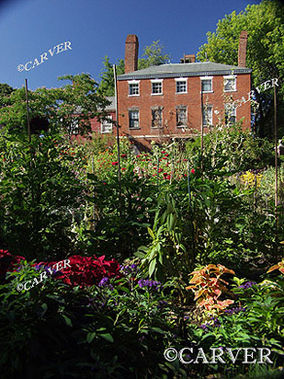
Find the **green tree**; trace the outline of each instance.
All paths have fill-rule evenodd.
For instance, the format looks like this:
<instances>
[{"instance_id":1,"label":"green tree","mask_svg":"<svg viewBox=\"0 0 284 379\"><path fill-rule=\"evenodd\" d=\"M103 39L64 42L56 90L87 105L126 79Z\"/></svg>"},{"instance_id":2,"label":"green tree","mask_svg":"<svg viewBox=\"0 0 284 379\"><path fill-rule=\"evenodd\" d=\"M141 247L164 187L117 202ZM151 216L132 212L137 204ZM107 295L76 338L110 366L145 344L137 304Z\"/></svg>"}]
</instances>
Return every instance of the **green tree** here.
<instances>
[{"instance_id":1,"label":"green tree","mask_svg":"<svg viewBox=\"0 0 284 379\"><path fill-rule=\"evenodd\" d=\"M207 60L220 63L234 65L238 65L238 49L239 37L242 30L246 30L248 35L246 67L252 68L252 82L254 87L271 78L279 77L279 115L283 106L284 86L280 83L284 75L284 63L283 59L284 53L284 7L277 1L273 1L263 0L259 5L248 5L245 10L236 15L235 11L228 15L218 22L215 33L208 32L207 35L208 42L201 46L197 56L200 61L205 61ZM271 118L272 96L272 90L261 94L258 100L261 105L259 117L260 133L263 135L273 134L271 130L272 126L267 120Z\"/></svg>"},{"instance_id":2,"label":"green tree","mask_svg":"<svg viewBox=\"0 0 284 379\"><path fill-rule=\"evenodd\" d=\"M110 58L106 55L103 62L104 67L103 71L101 75L101 80L99 88L100 92L106 96L114 96L114 79L113 66L110 61ZM124 73L124 60L120 59L117 64L116 67L117 71L117 75L125 74Z\"/></svg>"},{"instance_id":3,"label":"green tree","mask_svg":"<svg viewBox=\"0 0 284 379\"><path fill-rule=\"evenodd\" d=\"M161 45L159 40L156 41L153 41L152 45L144 47L144 52L142 56L143 57L138 60L138 70L143 69L151 66L164 64L168 62L170 58L168 54L164 54L163 51L164 47Z\"/></svg>"},{"instance_id":4,"label":"green tree","mask_svg":"<svg viewBox=\"0 0 284 379\"><path fill-rule=\"evenodd\" d=\"M0 83L0 97L8 95L10 95L14 90L11 86L5 83Z\"/></svg>"},{"instance_id":5,"label":"green tree","mask_svg":"<svg viewBox=\"0 0 284 379\"><path fill-rule=\"evenodd\" d=\"M29 91L29 110L30 118L48 119L50 128L40 136L32 134L30 143L27 137L26 101L24 88L15 90L8 96L2 97L4 106L0 108L0 124L4 125L1 131L0 140L0 246L5 246L13 251L21 252L27 257L61 257L74 250L76 241L76 232L74 226L81 222L84 215L84 207L87 190L84 174L86 163L84 147L75 147L75 143L69 143L66 134L72 135L72 127L76 126L82 134L90 130L90 118L104 116L104 109L108 102L98 91L98 85L87 73L73 76L69 75L59 79L72 81L60 88L51 89L41 88L34 91Z\"/></svg>"},{"instance_id":6,"label":"green tree","mask_svg":"<svg viewBox=\"0 0 284 379\"><path fill-rule=\"evenodd\" d=\"M89 74L81 74L79 75L70 75L59 78L59 80L67 80L73 82L60 88L48 89L44 88L40 88L34 91L29 91L29 113L30 119L37 117L48 119L50 127L53 131L58 130L62 130L72 135L72 127L76 126L80 134L90 131L90 119L96 117L105 117L104 107L109 103L98 90L98 85ZM2 97L2 108L0 108L0 124L4 126L4 132L12 133L12 131L25 133L27 129L26 104L25 89L21 88L13 91L9 96Z\"/></svg>"},{"instance_id":7,"label":"green tree","mask_svg":"<svg viewBox=\"0 0 284 379\"><path fill-rule=\"evenodd\" d=\"M4 104L3 103L3 96L4 98L10 95L14 90L11 86L5 83L0 83L0 106L1 108Z\"/></svg>"},{"instance_id":8,"label":"green tree","mask_svg":"<svg viewBox=\"0 0 284 379\"><path fill-rule=\"evenodd\" d=\"M161 45L159 40L153 42L151 45L144 48L144 52L141 58L138 59L138 70L146 68L150 66L163 64L169 62L169 55L163 52L164 47ZM104 68L101 75L101 80L99 89L103 95L107 96L114 96L114 81L113 66L110 61L110 59L106 56L103 62ZM119 59L117 66L117 75L124 74L124 59Z\"/></svg>"}]
</instances>

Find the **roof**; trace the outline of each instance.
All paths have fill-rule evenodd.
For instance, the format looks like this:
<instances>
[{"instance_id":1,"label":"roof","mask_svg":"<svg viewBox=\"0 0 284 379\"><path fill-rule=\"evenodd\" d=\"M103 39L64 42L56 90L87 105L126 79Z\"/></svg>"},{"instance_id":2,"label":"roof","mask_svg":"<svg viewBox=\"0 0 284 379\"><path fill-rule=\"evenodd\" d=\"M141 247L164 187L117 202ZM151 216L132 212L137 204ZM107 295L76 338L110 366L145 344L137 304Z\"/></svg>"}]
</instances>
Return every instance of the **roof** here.
<instances>
[{"instance_id":1,"label":"roof","mask_svg":"<svg viewBox=\"0 0 284 379\"><path fill-rule=\"evenodd\" d=\"M236 74L242 74L251 73L252 69L230 65L228 65L212 62L197 62L193 63L188 63L166 64L161 65L157 66L151 66L147 68L118 76L118 80L124 80L147 79L154 79L176 77L202 76L213 75L229 75L233 73Z\"/></svg>"},{"instance_id":2,"label":"roof","mask_svg":"<svg viewBox=\"0 0 284 379\"><path fill-rule=\"evenodd\" d=\"M105 109L107 111L115 111L115 96L109 96L111 97L106 97L107 100L111 102L111 104L106 106ZM83 106L78 106L76 109L76 113L81 113L83 108L81 107ZM101 110L100 106L98 109L99 110Z\"/></svg>"}]
</instances>

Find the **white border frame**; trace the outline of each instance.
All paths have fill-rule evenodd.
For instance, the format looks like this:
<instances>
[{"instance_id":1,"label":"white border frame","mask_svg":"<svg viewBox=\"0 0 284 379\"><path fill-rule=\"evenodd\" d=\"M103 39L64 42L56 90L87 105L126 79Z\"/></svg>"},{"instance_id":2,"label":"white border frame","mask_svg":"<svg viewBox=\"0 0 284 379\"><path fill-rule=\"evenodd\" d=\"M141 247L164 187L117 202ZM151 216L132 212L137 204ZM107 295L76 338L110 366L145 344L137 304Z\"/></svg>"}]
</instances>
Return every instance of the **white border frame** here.
<instances>
[{"instance_id":1,"label":"white border frame","mask_svg":"<svg viewBox=\"0 0 284 379\"><path fill-rule=\"evenodd\" d=\"M140 80L129 80L128 83L128 97L140 96ZM132 94L132 96L129 92L131 91L129 91L131 83L132 84L138 84L138 94Z\"/></svg>"},{"instance_id":2,"label":"white border frame","mask_svg":"<svg viewBox=\"0 0 284 379\"><path fill-rule=\"evenodd\" d=\"M156 96L163 95L163 79L152 79L151 82L151 95ZM161 83L161 93L153 93L152 91L153 89L152 84L155 83Z\"/></svg>"}]
</instances>

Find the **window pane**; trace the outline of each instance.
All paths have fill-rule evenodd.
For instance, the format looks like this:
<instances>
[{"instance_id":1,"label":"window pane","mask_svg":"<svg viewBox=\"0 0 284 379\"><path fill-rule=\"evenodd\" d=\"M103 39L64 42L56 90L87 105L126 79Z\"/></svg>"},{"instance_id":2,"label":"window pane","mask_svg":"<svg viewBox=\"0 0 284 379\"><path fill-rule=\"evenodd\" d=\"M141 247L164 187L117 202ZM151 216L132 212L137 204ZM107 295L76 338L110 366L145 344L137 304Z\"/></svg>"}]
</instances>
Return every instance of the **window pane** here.
<instances>
[{"instance_id":1,"label":"window pane","mask_svg":"<svg viewBox=\"0 0 284 379\"><path fill-rule=\"evenodd\" d=\"M182 127L187 126L187 119L186 108L178 108L176 111L176 123L178 127Z\"/></svg>"},{"instance_id":2,"label":"window pane","mask_svg":"<svg viewBox=\"0 0 284 379\"><path fill-rule=\"evenodd\" d=\"M160 82L154 82L156 83L152 83L152 92L153 94L157 94L162 93L162 83Z\"/></svg>"},{"instance_id":3,"label":"window pane","mask_svg":"<svg viewBox=\"0 0 284 379\"><path fill-rule=\"evenodd\" d=\"M129 95L139 95L139 84L137 83L133 84L129 84Z\"/></svg>"},{"instance_id":4,"label":"window pane","mask_svg":"<svg viewBox=\"0 0 284 379\"><path fill-rule=\"evenodd\" d=\"M235 123L236 121L236 107L235 107L231 104L225 104L225 123L226 125Z\"/></svg>"},{"instance_id":5,"label":"window pane","mask_svg":"<svg viewBox=\"0 0 284 379\"><path fill-rule=\"evenodd\" d=\"M236 88L236 82L235 78L231 78L233 79L225 79L224 83L225 91L234 91Z\"/></svg>"},{"instance_id":6,"label":"window pane","mask_svg":"<svg viewBox=\"0 0 284 379\"><path fill-rule=\"evenodd\" d=\"M203 108L203 124L204 126L208 125L212 125L213 121L212 114L212 107L213 106L209 105Z\"/></svg>"},{"instance_id":7,"label":"window pane","mask_svg":"<svg viewBox=\"0 0 284 379\"><path fill-rule=\"evenodd\" d=\"M111 133L112 131L112 121L111 123L112 117L110 116L108 116L106 120L102 121L101 126L101 133Z\"/></svg>"},{"instance_id":8,"label":"window pane","mask_svg":"<svg viewBox=\"0 0 284 379\"><path fill-rule=\"evenodd\" d=\"M186 81L177 81L176 84L176 92L179 93L183 93L187 92L186 83L187 85Z\"/></svg>"},{"instance_id":9,"label":"window pane","mask_svg":"<svg viewBox=\"0 0 284 379\"><path fill-rule=\"evenodd\" d=\"M212 91L212 80L210 79L206 80L202 80L202 92L205 92Z\"/></svg>"},{"instance_id":10,"label":"window pane","mask_svg":"<svg viewBox=\"0 0 284 379\"><path fill-rule=\"evenodd\" d=\"M154 110L152 110L152 127L154 128L163 126L162 125L162 110L158 109Z\"/></svg>"},{"instance_id":11,"label":"window pane","mask_svg":"<svg viewBox=\"0 0 284 379\"><path fill-rule=\"evenodd\" d=\"M139 128L139 111L129 111L129 128Z\"/></svg>"}]
</instances>

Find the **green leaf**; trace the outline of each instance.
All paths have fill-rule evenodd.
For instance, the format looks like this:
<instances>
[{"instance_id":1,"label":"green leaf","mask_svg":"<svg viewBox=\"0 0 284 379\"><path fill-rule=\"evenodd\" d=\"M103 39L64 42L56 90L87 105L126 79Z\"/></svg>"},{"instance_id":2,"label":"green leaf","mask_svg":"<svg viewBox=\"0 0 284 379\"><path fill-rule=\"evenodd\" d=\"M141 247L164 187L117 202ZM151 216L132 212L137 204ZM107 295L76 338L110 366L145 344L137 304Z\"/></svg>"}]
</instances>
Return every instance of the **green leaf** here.
<instances>
[{"instance_id":1,"label":"green leaf","mask_svg":"<svg viewBox=\"0 0 284 379\"><path fill-rule=\"evenodd\" d=\"M147 228L148 232L153 239L155 239L155 236L151 228L149 227Z\"/></svg>"},{"instance_id":2,"label":"green leaf","mask_svg":"<svg viewBox=\"0 0 284 379\"><path fill-rule=\"evenodd\" d=\"M66 316L67 315L62 314L61 315L64 319L67 325L71 327L72 327L72 323L71 319Z\"/></svg>"},{"instance_id":3,"label":"green leaf","mask_svg":"<svg viewBox=\"0 0 284 379\"><path fill-rule=\"evenodd\" d=\"M150 264L149 267L149 277L151 277L156 267L156 259L153 259Z\"/></svg>"},{"instance_id":4,"label":"green leaf","mask_svg":"<svg viewBox=\"0 0 284 379\"><path fill-rule=\"evenodd\" d=\"M114 341L114 340L111 334L109 333L105 333L107 334L100 334L100 336L109 342L113 343Z\"/></svg>"},{"instance_id":5,"label":"green leaf","mask_svg":"<svg viewBox=\"0 0 284 379\"><path fill-rule=\"evenodd\" d=\"M96 335L96 333L94 332L90 332L89 334L88 332L87 338L87 342L90 343L93 341Z\"/></svg>"}]
</instances>

